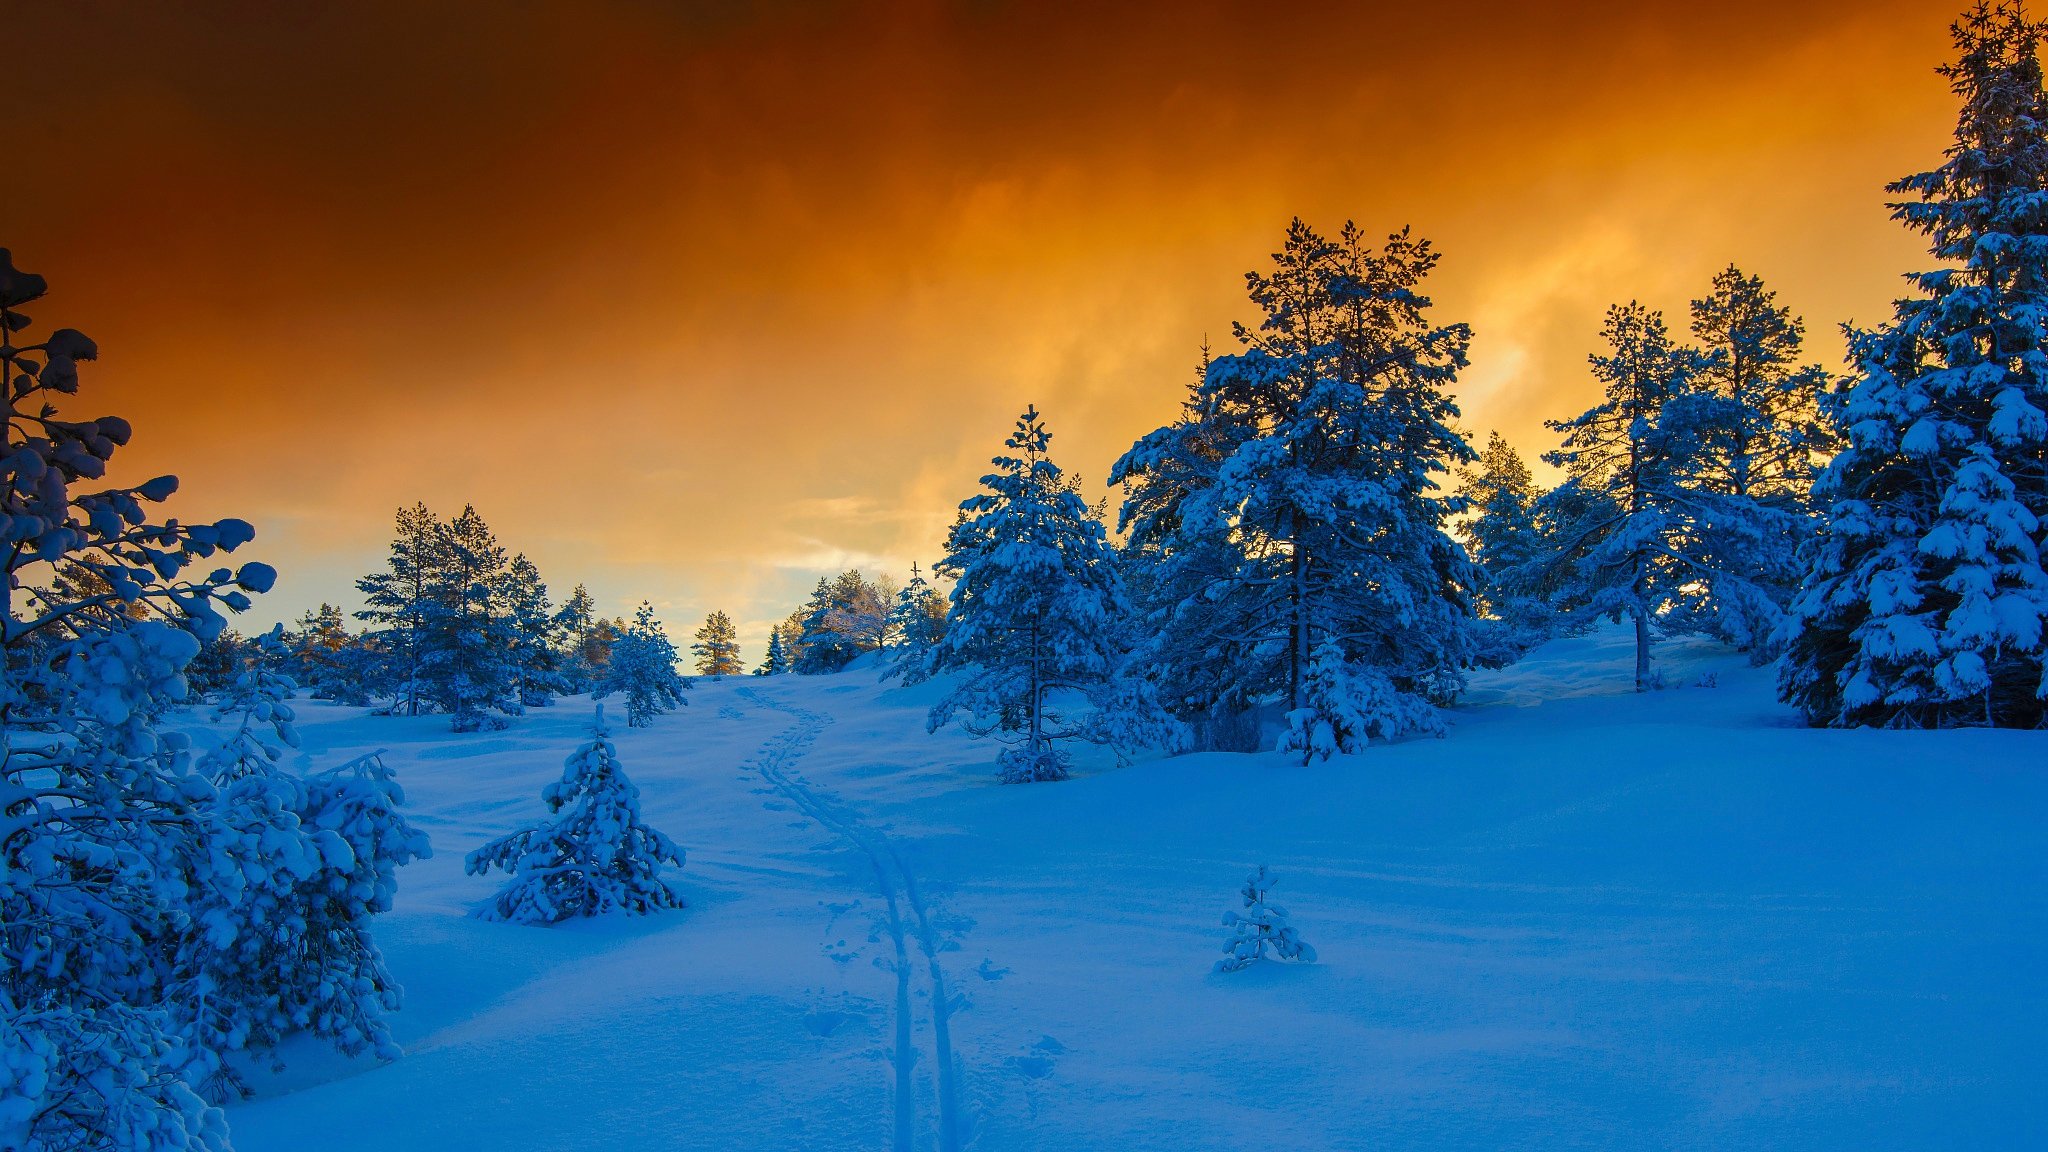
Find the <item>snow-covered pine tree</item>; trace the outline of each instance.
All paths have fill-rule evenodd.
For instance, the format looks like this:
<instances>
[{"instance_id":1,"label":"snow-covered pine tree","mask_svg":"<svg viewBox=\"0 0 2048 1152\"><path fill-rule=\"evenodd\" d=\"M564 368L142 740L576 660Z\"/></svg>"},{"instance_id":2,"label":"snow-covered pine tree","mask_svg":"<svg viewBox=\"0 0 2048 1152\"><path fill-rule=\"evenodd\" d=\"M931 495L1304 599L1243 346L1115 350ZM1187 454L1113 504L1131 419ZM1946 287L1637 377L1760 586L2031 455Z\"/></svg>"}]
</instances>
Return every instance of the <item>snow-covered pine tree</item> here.
<instances>
[{"instance_id":1,"label":"snow-covered pine tree","mask_svg":"<svg viewBox=\"0 0 2048 1152\"><path fill-rule=\"evenodd\" d=\"M1480 576L1446 529L1463 501L1441 492L1437 477L1474 458L1452 423L1458 413L1447 392L1465 363L1470 331L1462 324L1431 326L1420 285L1439 260L1429 244L1402 231L1375 250L1352 224L1332 243L1296 219L1270 274L1249 274L1250 298L1266 313L1258 329L1235 327L1245 352L1208 361L1196 382L1182 419L1142 439L1118 462L1110 478L1128 488L1123 521L1132 528L1132 561L1151 568L1135 580L1147 592L1151 663L1159 667L1166 701L1189 719L1276 697L1296 713L1309 705L1309 664L1324 639L1338 639L1348 664L1377 669L1401 696L1441 704L1461 691L1465 667L1478 661L1473 594ZM1428 710L1401 707L1387 721L1425 718Z\"/></svg>"},{"instance_id":2,"label":"snow-covered pine tree","mask_svg":"<svg viewBox=\"0 0 2048 1152\"><path fill-rule=\"evenodd\" d=\"M194 565L249 542L254 530L240 519L201 525L152 520L149 508L174 494L177 480L166 475L132 486L106 486L107 462L130 437L129 423L116 416L76 419L62 413L79 389L78 363L97 358L94 342L68 327L18 345L31 320L21 309L47 292L43 277L15 270L9 252L0 248L0 403L7 405L7 451L0 467L0 533L5 535L5 611L0 638L0 1070L0 1148L224 1151L228 1144L225 1120L183 1080L191 1055L163 998L167 966L191 909L190 877L213 878L225 853L206 814L213 793L182 742L156 726L163 707L186 699L185 666L225 628L220 609L240 611L275 581L272 569L256 563L194 575ZM72 565L94 574L106 591L80 599L35 587L38 574Z\"/></svg>"},{"instance_id":3,"label":"snow-covered pine tree","mask_svg":"<svg viewBox=\"0 0 2048 1152\"><path fill-rule=\"evenodd\" d=\"M591 740L566 759L562 779L543 788L543 798L554 819L490 842L469 855L465 866L470 875L482 875L497 867L511 876L504 888L477 914L487 920L549 925L573 917L619 912L638 914L683 906L683 901L660 875L663 866L683 867L684 850L643 821L638 788L624 775L599 705Z\"/></svg>"},{"instance_id":4,"label":"snow-covered pine tree","mask_svg":"<svg viewBox=\"0 0 2048 1152\"><path fill-rule=\"evenodd\" d=\"M796 671L808 674L837 672L863 653L876 651L886 646L891 636L890 592L878 584L867 580L857 568L830 580L822 578L800 615L801 636L793 649Z\"/></svg>"},{"instance_id":5,"label":"snow-covered pine tree","mask_svg":"<svg viewBox=\"0 0 2048 1152\"><path fill-rule=\"evenodd\" d=\"M928 729L935 731L959 715L964 728L978 736L993 736L1009 745L999 758L1004 782L1056 781L1068 775L1067 758L1058 745L1068 739L1104 740L1121 732L1074 713L1068 702L1102 708L1143 700L1118 695L1130 606L1101 521L1046 453L1050 437L1035 406L1026 410L1004 445L1016 454L994 457L995 470L981 479L986 491L962 503L964 515L951 532L946 557L936 570L955 579L944 634L932 651L931 670L961 673L954 689L930 711Z\"/></svg>"},{"instance_id":6,"label":"snow-covered pine tree","mask_svg":"<svg viewBox=\"0 0 2048 1152\"><path fill-rule=\"evenodd\" d=\"M342 611L338 606L322 602L319 608L302 614L290 639L290 650L284 660L294 684L308 689L315 698L356 706L367 705L374 676L369 675L358 638L348 632Z\"/></svg>"},{"instance_id":7,"label":"snow-covered pine tree","mask_svg":"<svg viewBox=\"0 0 2048 1152\"><path fill-rule=\"evenodd\" d=\"M696 631L691 651L696 657L696 669L702 676L717 677L742 674L745 668L740 658L735 625L723 610L716 610L708 615L703 625Z\"/></svg>"},{"instance_id":8,"label":"snow-covered pine tree","mask_svg":"<svg viewBox=\"0 0 2048 1152\"><path fill-rule=\"evenodd\" d=\"M1319 644L1313 657L1301 706L1286 713L1287 724L1275 751L1300 755L1304 763L1363 752L1372 738L1389 739L1407 732L1436 730L1441 726L1433 707L1425 700L1400 692L1380 669L1348 661L1339 642L1327 639Z\"/></svg>"},{"instance_id":9,"label":"snow-covered pine tree","mask_svg":"<svg viewBox=\"0 0 2048 1152\"><path fill-rule=\"evenodd\" d=\"M900 677L905 684L915 684L927 678L932 651L943 637L947 604L945 596L931 586L914 561L909 580L898 592L891 609L890 628L893 639L889 666L884 672L884 679Z\"/></svg>"},{"instance_id":10,"label":"snow-covered pine tree","mask_svg":"<svg viewBox=\"0 0 2048 1152\"><path fill-rule=\"evenodd\" d=\"M197 765L216 790L209 811L227 870L192 877L193 908L176 950L166 998L189 1045L202 1092L217 1102L247 1090L231 1057L275 1048L287 1036L300 1032L323 1039L348 1055L372 1048L386 1060L400 1055L384 1017L399 1006L400 992L369 935L369 919L390 907L397 867L432 854L426 836L406 824L398 810L403 797L381 762L369 756L308 780L281 770L282 745L298 746L289 699L294 684L263 657L284 652L276 631L252 644L250 658L214 713L236 725Z\"/></svg>"},{"instance_id":11,"label":"snow-covered pine tree","mask_svg":"<svg viewBox=\"0 0 2048 1152\"><path fill-rule=\"evenodd\" d=\"M507 618L512 645L514 672L514 696L523 707L544 707L552 704L555 694L571 691L561 669L562 659L558 639L562 628L550 603L547 588L534 562L522 553L514 556L507 566L501 580L502 610Z\"/></svg>"},{"instance_id":12,"label":"snow-covered pine tree","mask_svg":"<svg viewBox=\"0 0 2048 1152\"><path fill-rule=\"evenodd\" d=\"M779 626L771 629L763 662L755 671L755 675L768 676L786 674L791 671L791 664L783 638L783 631Z\"/></svg>"},{"instance_id":13,"label":"snow-covered pine tree","mask_svg":"<svg viewBox=\"0 0 2048 1152\"><path fill-rule=\"evenodd\" d=\"M556 662L563 681L563 693L575 694L589 691L595 681L598 662L592 658L592 634L601 621L596 612L595 600L582 584L578 584L556 615L554 621L554 635L557 640Z\"/></svg>"},{"instance_id":14,"label":"snow-covered pine tree","mask_svg":"<svg viewBox=\"0 0 2048 1152\"><path fill-rule=\"evenodd\" d=\"M1957 59L1941 69L1961 104L1954 142L1940 167L1892 183L1894 218L1931 239L1931 254L1946 266L1912 277L1918 294L1896 303L1890 324L1849 334L1855 374L1827 404L1847 443L1820 476L1814 497L1826 514L1825 529L1805 557L1808 574L1793 607L1793 636L1781 674L1781 691L1817 725L2040 727L2048 723L2048 664L2044 664L2043 616L2048 614L2048 575L2041 564L2048 513L2048 102L2040 57L2044 29L2017 3L1978 3L1952 27Z\"/></svg>"},{"instance_id":15,"label":"snow-covered pine tree","mask_svg":"<svg viewBox=\"0 0 2048 1152\"><path fill-rule=\"evenodd\" d=\"M432 575L439 563L440 522L422 502L397 511L395 532L386 568L357 580L357 587L365 595L366 608L355 615L370 626L370 638L385 657L376 684L390 695L392 713L417 716L428 707L421 672Z\"/></svg>"},{"instance_id":16,"label":"snow-covered pine tree","mask_svg":"<svg viewBox=\"0 0 2048 1152\"><path fill-rule=\"evenodd\" d=\"M1796 555L1815 527L1808 502L1817 462L1834 449L1834 439L1819 419L1819 399L1830 381L1824 370L1800 363L1804 324L1756 278L1732 266L1715 276L1708 295L1691 303L1691 330L1703 351L1687 393L1670 404L1660 422L1668 428L1690 420L1693 455L1683 475L1703 568L1659 622L1665 631L1701 631L1749 651L1758 662L1770 658L1800 571Z\"/></svg>"},{"instance_id":17,"label":"snow-covered pine tree","mask_svg":"<svg viewBox=\"0 0 2048 1152\"><path fill-rule=\"evenodd\" d=\"M1541 552L1542 545L1535 507L1542 492L1521 456L1495 431L1473 467L1464 474L1458 491L1471 515L1457 525L1456 533L1485 576L1481 601L1486 617L1497 625L1499 643L1519 652L1544 638L1549 628L1549 611L1539 590L1523 586L1515 577Z\"/></svg>"},{"instance_id":18,"label":"snow-covered pine tree","mask_svg":"<svg viewBox=\"0 0 2048 1152\"><path fill-rule=\"evenodd\" d=\"M418 666L423 696L449 717L456 732L505 727L504 715L519 715L517 641L506 605L507 556L482 518L470 505L462 513L446 524L437 526L433 565L428 574L428 593L419 640L421 652Z\"/></svg>"},{"instance_id":19,"label":"snow-covered pine tree","mask_svg":"<svg viewBox=\"0 0 2048 1152\"><path fill-rule=\"evenodd\" d=\"M805 675L837 670L841 663L837 661L838 653L824 647L823 625L832 608L833 596L832 581L821 575L815 589L806 602L792 613L785 625L793 631L789 647L794 671Z\"/></svg>"},{"instance_id":20,"label":"snow-covered pine tree","mask_svg":"<svg viewBox=\"0 0 2048 1152\"><path fill-rule=\"evenodd\" d=\"M650 604L643 602L635 613L634 622L615 638L593 697L601 700L616 692L626 697L628 727L649 727L654 717L687 703L683 695L689 684L676 670L677 653L661 622L656 618Z\"/></svg>"},{"instance_id":21,"label":"snow-covered pine tree","mask_svg":"<svg viewBox=\"0 0 2048 1152\"><path fill-rule=\"evenodd\" d=\"M1683 601L1687 587L1715 571L1700 545L1695 519L1700 503L1686 492L1686 480L1698 455L1700 430L1697 421L1671 419L1672 403L1692 391L1700 357L1672 343L1661 314L1634 303L1610 308L1601 333L1609 351L1588 356L1594 375L1604 386L1604 401L1578 417L1547 424L1563 435L1562 446L1544 460L1567 471L1567 480L1539 500L1538 517L1546 522L1546 553L1516 573L1516 579L1557 589L1557 606L1568 617L1630 619L1636 639L1635 686L1639 691L1649 687L1652 630L1659 613Z\"/></svg>"},{"instance_id":22,"label":"snow-covered pine tree","mask_svg":"<svg viewBox=\"0 0 2048 1152\"><path fill-rule=\"evenodd\" d=\"M185 674L191 702L198 703L216 697L236 680L248 654L249 639L228 627L211 639L202 642L199 653L186 667Z\"/></svg>"},{"instance_id":23,"label":"snow-covered pine tree","mask_svg":"<svg viewBox=\"0 0 2048 1152\"><path fill-rule=\"evenodd\" d=\"M1277 959L1313 963L1316 959L1315 951L1288 922L1286 910L1268 901L1268 892L1278 882L1262 863L1249 875L1240 893L1243 911L1226 911L1222 923L1233 931L1224 946L1225 958L1214 963L1214 971L1224 973L1241 970L1271 954Z\"/></svg>"}]
</instances>

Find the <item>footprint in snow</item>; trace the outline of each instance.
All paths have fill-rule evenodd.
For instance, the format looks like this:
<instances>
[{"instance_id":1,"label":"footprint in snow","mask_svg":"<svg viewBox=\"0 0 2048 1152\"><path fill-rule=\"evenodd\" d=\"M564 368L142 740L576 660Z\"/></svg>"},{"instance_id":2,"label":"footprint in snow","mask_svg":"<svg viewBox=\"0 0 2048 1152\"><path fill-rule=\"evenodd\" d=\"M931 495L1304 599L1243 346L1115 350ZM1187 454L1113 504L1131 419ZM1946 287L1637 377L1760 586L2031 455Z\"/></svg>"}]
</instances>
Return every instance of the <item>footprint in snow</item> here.
<instances>
[{"instance_id":1,"label":"footprint in snow","mask_svg":"<svg viewBox=\"0 0 2048 1152\"><path fill-rule=\"evenodd\" d=\"M830 1037L847 1024L863 1019L855 1014L831 1010L817 1010L806 1015L804 1019L805 1028L813 1035L822 1038Z\"/></svg>"},{"instance_id":2,"label":"footprint in snow","mask_svg":"<svg viewBox=\"0 0 2048 1152\"><path fill-rule=\"evenodd\" d=\"M730 720L739 720L744 719L746 714L740 709L728 704L720 707L717 714L722 718Z\"/></svg>"}]
</instances>

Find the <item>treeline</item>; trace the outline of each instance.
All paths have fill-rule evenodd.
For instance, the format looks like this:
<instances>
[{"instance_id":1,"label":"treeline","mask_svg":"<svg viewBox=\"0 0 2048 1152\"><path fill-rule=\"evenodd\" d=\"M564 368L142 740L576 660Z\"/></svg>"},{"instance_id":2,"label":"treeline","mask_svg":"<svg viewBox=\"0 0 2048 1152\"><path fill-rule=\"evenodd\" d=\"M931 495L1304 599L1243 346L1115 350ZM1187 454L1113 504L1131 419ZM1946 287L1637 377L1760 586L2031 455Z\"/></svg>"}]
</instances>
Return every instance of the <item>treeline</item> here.
<instances>
[{"instance_id":1,"label":"treeline","mask_svg":"<svg viewBox=\"0 0 2048 1152\"><path fill-rule=\"evenodd\" d=\"M582 584L557 608L537 568L523 553L510 555L472 505L445 521L421 504L399 510L387 565L357 581L367 606L353 615L363 626L352 632L341 608L324 602L264 646L228 630L204 644L187 674L195 694L215 693L254 658L286 673L311 696L397 715L447 714L458 732L503 726L509 718L568 694L627 695L629 723L637 727L680 701L684 683L675 669L676 651L650 605L643 602L631 620L602 617Z\"/></svg>"}]
</instances>

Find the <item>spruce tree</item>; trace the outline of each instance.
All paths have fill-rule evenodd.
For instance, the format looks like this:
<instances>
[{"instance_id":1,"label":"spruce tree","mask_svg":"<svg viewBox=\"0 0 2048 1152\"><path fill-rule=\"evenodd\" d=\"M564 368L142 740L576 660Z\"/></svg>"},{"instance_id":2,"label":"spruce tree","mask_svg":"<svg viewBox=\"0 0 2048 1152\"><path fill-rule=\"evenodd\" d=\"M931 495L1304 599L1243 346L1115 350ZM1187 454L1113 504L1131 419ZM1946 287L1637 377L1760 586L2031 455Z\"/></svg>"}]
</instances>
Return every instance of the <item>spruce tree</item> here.
<instances>
[{"instance_id":1,"label":"spruce tree","mask_svg":"<svg viewBox=\"0 0 2048 1152\"><path fill-rule=\"evenodd\" d=\"M614 640L593 697L600 700L618 692L626 697L628 727L648 727L656 716L687 703L683 694L689 685L676 670L677 653L661 622L656 618L650 604L643 602L636 612L633 624L623 629Z\"/></svg>"},{"instance_id":2,"label":"spruce tree","mask_svg":"<svg viewBox=\"0 0 2048 1152\"><path fill-rule=\"evenodd\" d=\"M771 630L768 640L766 654L760 667L756 669L755 674L765 676L788 674L792 669L783 637L783 630L779 626Z\"/></svg>"},{"instance_id":3,"label":"spruce tree","mask_svg":"<svg viewBox=\"0 0 2048 1152\"><path fill-rule=\"evenodd\" d=\"M561 669L563 661L557 642L562 626L549 601L548 591L536 566L523 553L512 557L498 584L502 591L502 609L507 619L511 644L514 681L513 695L523 707L550 706L556 693L570 691Z\"/></svg>"},{"instance_id":4,"label":"spruce tree","mask_svg":"<svg viewBox=\"0 0 2048 1152\"><path fill-rule=\"evenodd\" d=\"M1704 569L1661 621L1666 631L1694 631L1713 635L1751 652L1759 662L1775 654L1775 638L1800 575L1796 554L1814 527L1808 503L1816 462L1833 449L1833 439L1819 419L1819 400L1829 381L1824 370L1800 363L1804 326L1760 281L1732 266L1714 277L1709 295L1691 303L1691 330L1702 351L1688 394L1668 407L1661 421L1668 429L1689 421L1692 458L1683 470Z\"/></svg>"},{"instance_id":5,"label":"spruce tree","mask_svg":"<svg viewBox=\"0 0 2048 1152\"><path fill-rule=\"evenodd\" d=\"M1065 779L1069 763L1059 744L1070 739L1105 741L1117 733L1087 713L1143 700L1116 695L1127 647L1122 641L1131 609L1102 523L1047 454L1050 436L1035 408L1027 408L1004 445L1015 454L995 457L995 471L983 477L984 492L961 504L966 514L949 535L947 556L937 570L955 579L944 635L933 650L932 671L959 671L960 682L929 714L928 729L935 731L958 716L967 731L1007 743L998 765L1005 783Z\"/></svg>"},{"instance_id":6,"label":"spruce tree","mask_svg":"<svg viewBox=\"0 0 2048 1152\"><path fill-rule=\"evenodd\" d=\"M720 609L708 615L703 625L696 631L691 651L696 657L696 667L699 674L711 677L743 674L744 666L740 659L735 627L729 616Z\"/></svg>"},{"instance_id":7,"label":"spruce tree","mask_svg":"<svg viewBox=\"0 0 2048 1152\"><path fill-rule=\"evenodd\" d=\"M1438 477L1473 460L1448 391L1465 365L1470 332L1463 324L1432 325L1420 286L1439 260L1431 246L1403 231L1375 247L1350 223L1333 242L1296 219L1270 272L1247 275L1251 299L1265 313L1258 328L1236 327L1244 352L1207 361L1180 420L1140 440L1111 473L1128 488L1123 520L1134 528L1132 561L1152 568L1138 580L1148 599L1152 662L1161 669L1164 698L1180 712L1238 709L1276 696L1291 713L1310 707L1310 664L1326 638L1339 641L1346 666L1377 670L1402 698L1447 703L1462 689L1465 669L1480 659L1473 596L1479 577L1447 528L1463 501L1441 490ZM1426 718L1429 710L1402 706L1383 719L1404 722Z\"/></svg>"},{"instance_id":8,"label":"spruce tree","mask_svg":"<svg viewBox=\"0 0 2048 1152\"><path fill-rule=\"evenodd\" d=\"M419 676L423 695L450 718L456 732L504 727L503 715L519 715L517 639L506 603L507 555L474 507L466 505L461 514L436 530L435 566L429 571L428 596L420 638Z\"/></svg>"},{"instance_id":9,"label":"spruce tree","mask_svg":"<svg viewBox=\"0 0 2048 1152\"><path fill-rule=\"evenodd\" d=\"M556 615L554 621L554 632L559 648L556 661L563 681L563 691L571 694L589 691L595 679L596 666L591 657L590 645L593 631L600 622L593 597L582 584L578 584Z\"/></svg>"},{"instance_id":10,"label":"spruce tree","mask_svg":"<svg viewBox=\"0 0 2048 1152\"><path fill-rule=\"evenodd\" d=\"M370 687L364 663L358 657L359 643L347 630L341 608L323 602L318 608L303 613L291 638L288 661L293 682L309 689L315 698L356 705L367 704Z\"/></svg>"},{"instance_id":11,"label":"spruce tree","mask_svg":"<svg viewBox=\"0 0 2048 1152\"><path fill-rule=\"evenodd\" d=\"M1652 632L1658 613L1683 600L1688 585L1713 571L1699 556L1693 501L1684 486L1697 450L1690 423L1665 421L1667 404L1691 391L1699 357L1672 343L1661 314L1634 303L1610 308L1601 334L1609 350L1588 357L1595 377L1604 387L1603 402L1574 419L1547 422L1564 437L1561 448L1545 455L1546 461L1567 471L1568 480L1543 498L1538 514L1548 516L1550 547L1520 578L1559 589L1559 606L1569 615L1630 620L1636 641L1635 687L1649 688Z\"/></svg>"},{"instance_id":12,"label":"spruce tree","mask_svg":"<svg viewBox=\"0 0 2048 1152\"><path fill-rule=\"evenodd\" d=\"M1781 675L1781 690L1814 724L1936 727L1973 724L2031 728L2048 723L2048 664L2044 664L2043 616L2048 614L2048 575L2041 564L2048 505L2048 122L2040 49L2044 31L2018 4L1978 4L1952 27L1957 58L1942 69L1961 105L1953 142L1941 166L1892 183L1894 218L1927 237L1941 268L1911 277L1917 293L1896 303L1889 324L1849 333L1855 374L1828 402L1830 418L1846 443L1819 478L1814 497L1826 513L1825 528L1804 558L1808 573L1793 607L1794 634Z\"/></svg>"},{"instance_id":13,"label":"spruce tree","mask_svg":"<svg viewBox=\"0 0 2048 1152\"><path fill-rule=\"evenodd\" d=\"M1227 911L1222 923L1233 931L1224 946L1225 958L1214 963L1214 971L1224 973L1241 970L1263 959L1270 953L1277 959L1313 963L1317 953L1289 923L1286 910L1270 902L1268 894L1277 881L1262 863L1249 875L1240 893L1243 911Z\"/></svg>"},{"instance_id":14,"label":"spruce tree","mask_svg":"<svg viewBox=\"0 0 2048 1152\"><path fill-rule=\"evenodd\" d=\"M885 672L885 678L900 677L905 684L915 684L926 678L932 651L943 637L946 606L945 597L930 585L915 562L909 580L898 592L890 614L890 629L893 639L889 668Z\"/></svg>"},{"instance_id":15,"label":"spruce tree","mask_svg":"<svg viewBox=\"0 0 2048 1152\"><path fill-rule=\"evenodd\" d=\"M193 906L167 983L168 999L194 1054L203 1092L216 1101L248 1092L230 1056L274 1049L292 1034L309 1034L350 1055L370 1049L386 1060L400 1054L384 1017L400 1005L400 991L369 934L370 918L390 908L398 867L432 854L426 837L402 819L402 794L377 755L367 756L309 778L283 770L283 747L299 745L289 698L294 685L262 651L283 646L275 632L251 645L249 659L214 715L234 722L226 737L199 759L198 769L217 789L209 806L210 821L232 835L223 837L227 876L192 873Z\"/></svg>"},{"instance_id":16,"label":"spruce tree","mask_svg":"<svg viewBox=\"0 0 2048 1152\"><path fill-rule=\"evenodd\" d=\"M386 569L358 579L357 587L365 596L366 608L355 615L369 626L385 662L378 681L391 696L393 712L406 716L418 715L428 707L421 672L432 573L437 569L441 524L423 502L397 511L395 532Z\"/></svg>"},{"instance_id":17,"label":"spruce tree","mask_svg":"<svg viewBox=\"0 0 2048 1152\"><path fill-rule=\"evenodd\" d=\"M1498 626L1499 642L1518 652L1541 640L1548 632L1550 614L1539 589L1527 586L1519 576L1541 552L1542 541L1537 518L1537 502L1542 493L1527 465L1511 445L1495 431L1490 437L1475 466L1466 472L1458 491L1471 515L1457 525L1456 533L1485 576L1480 602L1487 617Z\"/></svg>"},{"instance_id":18,"label":"spruce tree","mask_svg":"<svg viewBox=\"0 0 2048 1152\"><path fill-rule=\"evenodd\" d=\"M543 797L553 820L492 841L468 855L466 872L480 876L497 867L511 875L507 884L477 915L489 920L544 924L614 912L638 914L683 906L683 900L661 876L664 866L682 867L684 850L641 818L639 791L624 774L599 705L591 739L566 759L562 779L543 788Z\"/></svg>"}]
</instances>

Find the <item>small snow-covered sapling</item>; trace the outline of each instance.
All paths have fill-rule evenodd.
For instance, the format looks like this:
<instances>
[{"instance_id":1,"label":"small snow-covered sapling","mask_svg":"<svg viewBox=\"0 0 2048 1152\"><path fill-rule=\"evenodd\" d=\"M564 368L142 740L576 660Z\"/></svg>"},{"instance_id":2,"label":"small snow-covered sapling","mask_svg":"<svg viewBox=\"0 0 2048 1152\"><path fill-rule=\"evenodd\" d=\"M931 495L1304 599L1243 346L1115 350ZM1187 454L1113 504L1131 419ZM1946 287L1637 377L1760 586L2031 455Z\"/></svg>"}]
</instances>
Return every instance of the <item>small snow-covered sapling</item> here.
<instances>
[{"instance_id":1,"label":"small snow-covered sapling","mask_svg":"<svg viewBox=\"0 0 2048 1152\"><path fill-rule=\"evenodd\" d=\"M619 763L600 705L590 739L566 760L562 780L543 789L543 797L555 819L495 840L470 854L465 864L470 875L481 875L496 867L512 874L512 880L477 914L485 919L542 925L615 911L637 914L682 906L683 900L660 875L664 866L682 867L685 853L674 842L642 821L638 789L627 779Z\"/></svg>"},{"instance_id":2,"label":"small snow-covered sapling","mask_svg":"<svg viewBox=\"0 0 2048 1152\"><path fill-rule=\"evenodd\" d=\"M1231 972L1247 967L1271 953L1276 959L1314 963L1317 954L1288 923L1286 910L1268 902L1267 893L1277 881L1262 863L1248 877L1240 893L1244 910L1225 912L1222 923L1234 931L1223 947L1226 957L1216 962L1214 971Z\"/></svg>"}]
</instances>

